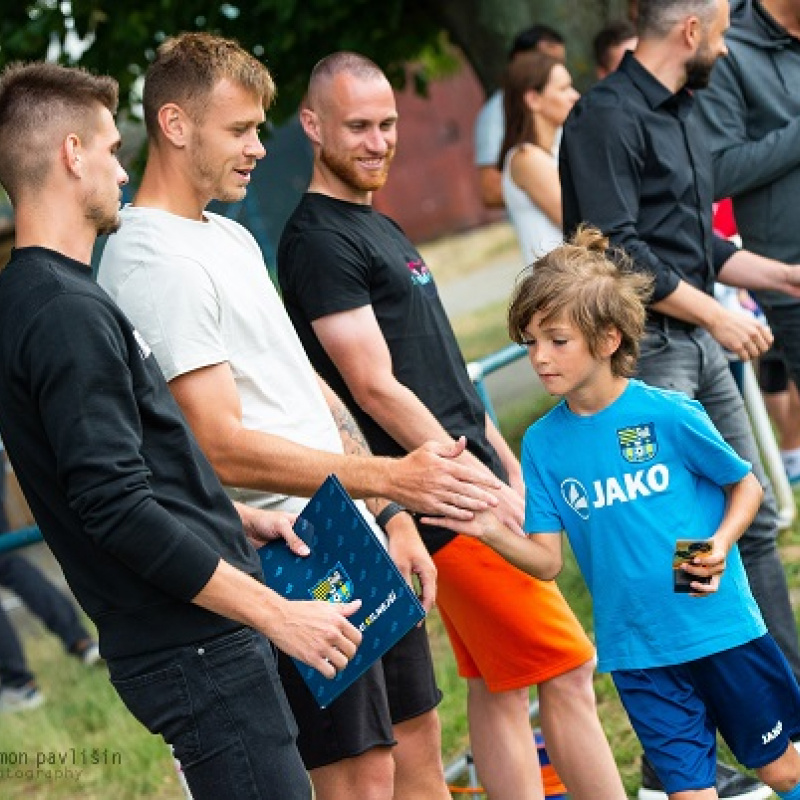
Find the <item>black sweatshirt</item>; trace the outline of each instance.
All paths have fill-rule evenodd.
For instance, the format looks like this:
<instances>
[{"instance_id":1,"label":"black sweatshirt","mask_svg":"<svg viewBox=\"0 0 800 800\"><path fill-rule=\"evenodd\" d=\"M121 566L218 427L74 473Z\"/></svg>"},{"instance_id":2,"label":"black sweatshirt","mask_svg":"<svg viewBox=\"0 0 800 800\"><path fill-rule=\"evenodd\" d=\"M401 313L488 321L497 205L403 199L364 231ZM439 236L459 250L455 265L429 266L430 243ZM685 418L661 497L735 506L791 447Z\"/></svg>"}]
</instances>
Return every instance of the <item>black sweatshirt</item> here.
<instances>
[{"instance_id":1,"label":"black sweatshirt","mask_svg":"<svg viewBox=\"0 0 800 800\"><path fill-rule=\"evenodd\" d=\"M109 659L201 641L241 626L189 602L209 580L221 558L261 580L259 558L244 535L240 519L190 431L146 343L115 304L94 281L88 266L50 250L34 247L14 251L7 267L0 274L0 433L29 505L76 598L98 627L103 655Z\"/></svg>"}]
</instances>

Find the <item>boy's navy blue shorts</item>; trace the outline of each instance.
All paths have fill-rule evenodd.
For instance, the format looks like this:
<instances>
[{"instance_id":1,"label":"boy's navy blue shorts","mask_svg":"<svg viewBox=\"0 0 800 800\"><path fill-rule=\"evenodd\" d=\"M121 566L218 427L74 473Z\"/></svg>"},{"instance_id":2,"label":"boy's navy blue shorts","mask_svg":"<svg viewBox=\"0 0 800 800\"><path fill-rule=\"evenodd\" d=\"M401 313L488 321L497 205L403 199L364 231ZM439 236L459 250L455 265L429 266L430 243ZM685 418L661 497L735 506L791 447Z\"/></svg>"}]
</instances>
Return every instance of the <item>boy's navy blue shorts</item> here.
<instances>
[{"instance_id":1,"label":"boy's navy blue shorts","mask_svg":"<svg viewBox=\"0 0 800 800\"><path fill-rule=\"evenodd\" d=\"M784 656L771 636L767 634L746 644L686 663L666 667L612 672L612 676L630 720L647 756L668 793L714 787L716 771L716 731L720 733L739 762L753 770L773 762L785 753L792 737L800 732L800 689Z\"/></svg>"}]
</instances>

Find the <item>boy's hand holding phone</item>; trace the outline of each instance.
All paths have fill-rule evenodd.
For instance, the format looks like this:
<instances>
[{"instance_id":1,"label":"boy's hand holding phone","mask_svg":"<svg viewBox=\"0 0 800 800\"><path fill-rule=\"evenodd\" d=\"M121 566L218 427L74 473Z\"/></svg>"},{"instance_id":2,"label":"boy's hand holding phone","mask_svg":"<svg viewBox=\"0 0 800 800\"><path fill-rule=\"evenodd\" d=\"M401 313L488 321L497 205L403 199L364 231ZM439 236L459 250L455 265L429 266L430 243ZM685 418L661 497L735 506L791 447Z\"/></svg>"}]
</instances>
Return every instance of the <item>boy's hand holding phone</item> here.
<instances>
[{"instance_id":1,"label":"boy's hand holding phone","mask_svg":"<svg viewBox=\"0 0 800 800\"><path fill-rule=\"evenodd\" d=\"M681 539L677 540L673 557L673 570L674 592L687 593L696 597L704 597L717 591L721 574L725 571L727 551L712 538L705 540L693 540Z\"/></svg>"}]
</instances>

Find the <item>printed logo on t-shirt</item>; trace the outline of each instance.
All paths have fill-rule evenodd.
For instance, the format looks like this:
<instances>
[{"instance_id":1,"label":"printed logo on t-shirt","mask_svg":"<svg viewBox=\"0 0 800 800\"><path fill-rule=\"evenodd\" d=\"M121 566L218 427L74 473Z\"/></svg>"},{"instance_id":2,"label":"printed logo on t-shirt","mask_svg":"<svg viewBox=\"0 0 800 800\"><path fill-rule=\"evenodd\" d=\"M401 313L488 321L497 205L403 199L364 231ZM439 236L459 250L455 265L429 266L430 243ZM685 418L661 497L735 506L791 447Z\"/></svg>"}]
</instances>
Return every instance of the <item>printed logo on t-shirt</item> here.
<instances>
[{"instance_id":1,"label":"printed logo on t-shirt","mask_svg":"<svg viewBox=\"0 0 800 800\"><path fill-rule=\"evenodd\" d=\"M656 456L658 449L654 423L645 423L617 430L618 441L623 458L630 463L639 463L651 460Z\"/></svg>"},{"instance_id":2,"label":"printed logo on t-shirt","mask_svg":"<svg viewBox=\"0 0 800 800\"><path fill-rule=\"evenodd\" d=\"M590 492L575 478L566 478L561 485L561 494L566 504L584 520L588 519L592 509L600 509L613 506L618 503L626 503L667 491L670 481L669 471L666 465L656 464L646 469L641 469L618 477L610 476L602 480L593 480Z\"/></svg>"},{"instance_id":3,"label":"printed logo on t-shirt","mask_svg":"<svg viewBox=\"0 0 800 800\"><path fill-rule=\"evenodd\" d=\"M133 335L138 347L142 360L146 360L151 354L151 349L145 340L138 331L134 327L133 331Z\"/></svg>"},{"instance_id":4,"label":"printed logo on t-shirt","mask_svg":"<svg viewBox=\"0 0 800 800\"><path fill-rule=\"evenodd\" d=\"M341 603L349 602L353 598L354 588L352 581L340 562L337 562L335 566L327 573L326 577L321 580L309 590L310 595L317 600Z\"/></svg>"},{"instance_id":5,"label":"printed logo on t-shirt","mask_svg":"<svg viewBox=\"0 0 800 800\"><path fill-rule=\"evenodd\" d=\"M585 488L579 480L569 478L561 483L561 493L564 500L570 508L584 520L588 519L590 514L588 494Z\"/></svg>"},{"instance_id":6,"label":"printed logo on t-shirt","mask_svg":"<svg viewBox=\"0 0 800 800\"><path fill-rule=\"evenodd\" d=\"M414 260L406 260L413 286L417 287L421 292L425 296L434 300L437 296L437 290L432 274L424 262L421 258Z\"/></svg>"},{"instance_id":7,"label":"printed logo on t-shirt","mask_svg":"<svg viewBox=\"0 0 800 800\"><path fill-rule=\"evenodd\" d=\"M411 274L411 278L413 283L418 286L427 286L432 280L432 274L424 262L421 258L415 260L407 261L407 266Z\"/></svg>"}]
</instances>

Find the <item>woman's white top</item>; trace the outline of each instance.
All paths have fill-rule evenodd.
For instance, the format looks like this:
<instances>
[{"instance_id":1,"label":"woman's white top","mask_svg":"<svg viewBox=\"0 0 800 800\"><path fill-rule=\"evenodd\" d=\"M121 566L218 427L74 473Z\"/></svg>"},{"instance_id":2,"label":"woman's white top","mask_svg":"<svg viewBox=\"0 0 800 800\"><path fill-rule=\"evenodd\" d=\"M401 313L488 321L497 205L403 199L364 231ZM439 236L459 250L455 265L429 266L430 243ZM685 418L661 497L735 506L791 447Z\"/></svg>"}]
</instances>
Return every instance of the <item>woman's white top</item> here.
<instances>
[{"instance_id":1,"label":"woman's white top","mask_svg":"<svg viewBox=\"0 0 800 800\"><path fill-rule=\"evenodd\" d=\"M563 243L563 231L553 223L543 210L533 203L527 193L516 184L511 176L510 163L515 153L522 147L536 145L522 144L511 149L505 157L502 175L502 194L510 218L515 228L522 253L524 262L526 266L556 247ZM554 162L557 163L560 134L551 152Z\"/></svg>"}]
</instances>

